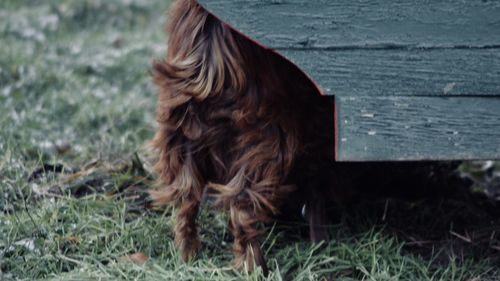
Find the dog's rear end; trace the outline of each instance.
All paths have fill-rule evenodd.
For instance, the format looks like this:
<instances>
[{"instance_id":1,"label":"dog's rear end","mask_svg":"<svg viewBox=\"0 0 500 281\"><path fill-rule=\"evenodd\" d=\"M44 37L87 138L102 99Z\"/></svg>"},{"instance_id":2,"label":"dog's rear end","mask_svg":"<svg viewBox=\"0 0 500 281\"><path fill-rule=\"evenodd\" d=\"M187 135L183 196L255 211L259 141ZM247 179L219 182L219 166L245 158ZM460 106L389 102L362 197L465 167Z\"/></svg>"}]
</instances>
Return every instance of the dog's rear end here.
<instances>
[{"instance_id":1,"label":"dog's rear end","mask_svg":"<svg viewBox=\"0 0 500 281\"><path fill-rule=\"evenodd\" d=\"M258 224L269 220L280 211L291 192L296 189L307 189L308 198L313 201L322 188L328 188L328 178L320 178L322 168L333 158L333 105L322 98L312 82L296 67L272 51L259 46L235 31L208 13L193 0L176 1L170 11L167 27L169 36L167 58L154 64L155 80L160 89L157 119L159 128L152 143L159 153L159 161L156 168L160 176L161 187L150 193L156 205L173 204L177 210L175 234L176 245L185 261L195 256L200 247L195 220L204 193L212 195L216 204L230 213L230 226L234 239L235 263L237 267L248 266L249 270L261 265L266 272L265 263L258 239L259 233ZM306 199L301 198L298 206Z\"/></svg>"}]
</instances>

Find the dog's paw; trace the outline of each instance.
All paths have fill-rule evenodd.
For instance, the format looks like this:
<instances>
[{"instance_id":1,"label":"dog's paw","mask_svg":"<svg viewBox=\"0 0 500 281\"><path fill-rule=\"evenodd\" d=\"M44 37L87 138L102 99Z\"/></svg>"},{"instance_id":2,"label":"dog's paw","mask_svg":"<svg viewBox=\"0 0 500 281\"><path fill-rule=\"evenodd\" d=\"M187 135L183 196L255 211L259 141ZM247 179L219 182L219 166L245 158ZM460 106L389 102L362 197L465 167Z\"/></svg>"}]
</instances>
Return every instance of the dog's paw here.
<instances>
[{"instance_id":1,"label":"dog's paw","mask_svg":"<svg viewBox=\"0 0 500 281\"><path fill-rule=\"evenodd\" d=\"M235 249L234 254L235 254L233 262L234 267L239 270L243 271L252 272L256 270L260 267L264 275L267 276L269 271L263 254L260 247L259 243L248 243L243 251Z\"/></svg>"},{"instance_id":2,"label":"dog's paw","mask_svg":"<svg viewBox=\"0 0 500 281\"><path fill-rule=\"evenodd\" d=\"M182 239L184 240L178 243L177 242L177 247L180 252L182 260L185 262L189 262L195 259L201 249L201 241L197 238L192 238L190 239Z\"/></svg>"}]
</instances>

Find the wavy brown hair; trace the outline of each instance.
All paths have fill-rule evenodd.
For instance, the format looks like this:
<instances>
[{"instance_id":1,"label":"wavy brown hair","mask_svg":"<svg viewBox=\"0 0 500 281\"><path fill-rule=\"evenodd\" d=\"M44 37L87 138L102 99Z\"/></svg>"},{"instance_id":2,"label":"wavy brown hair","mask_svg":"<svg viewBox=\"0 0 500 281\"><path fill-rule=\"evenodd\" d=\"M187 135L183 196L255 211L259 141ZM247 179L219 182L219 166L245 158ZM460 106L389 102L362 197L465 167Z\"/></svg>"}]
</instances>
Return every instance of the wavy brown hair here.
<instances>
[{"instance_id":1,"label":"wavy brown hair","mask_svg":"<svg viewBox=\"0 0 500 281\"><path fill-rule=\"evenodd\" d=\"M273 51L260 46L240 34L207 12L193 0L176 1L171 8L167 23L168 51L165 59L154 63L154 80L160 89L157 119L159 127L152 143L160 155L156 168L160 176L161 187L150 192L155 205L173 204L176 208L175 243L185 261L195 256L201 245L197 234L196 219L204 193L214 197L214 203L230 214L230 226L234 239L235 264L238 268L245 265L250 269L260 265L266 272L266 266L259 242L259 224L267 222L284 210L284 206L293 201L295 206L300 206L308 200L316 200L330 179L321 177L323 167L333 159L333 105L322 97L313 83L295 66ZM324 235L315 229L317 217L311 217L313 239L321 239Z\"/></svg>"}]
</instances>

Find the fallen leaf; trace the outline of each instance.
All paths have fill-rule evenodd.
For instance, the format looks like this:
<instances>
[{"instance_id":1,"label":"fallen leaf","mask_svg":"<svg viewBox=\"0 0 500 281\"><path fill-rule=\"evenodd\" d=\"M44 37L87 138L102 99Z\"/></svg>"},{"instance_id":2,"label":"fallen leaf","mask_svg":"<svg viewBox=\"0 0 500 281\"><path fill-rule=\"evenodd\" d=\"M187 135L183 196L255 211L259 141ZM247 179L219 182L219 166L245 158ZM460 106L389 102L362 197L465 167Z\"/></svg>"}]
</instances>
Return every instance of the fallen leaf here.
<instances>
[{"instance_id":1,"label":"fallen leaf","mask_svg":"<svg viewBox=\"0 0 500 281\"><path fill-rule=\"evenodd\" d=\"M149 259L149 257L143 253L139 253L141 252L137 253L136 253L121 257L119 260L121 261L125 261L134 263L140 265L145 264Z\"/></svg>"}]
</instances>

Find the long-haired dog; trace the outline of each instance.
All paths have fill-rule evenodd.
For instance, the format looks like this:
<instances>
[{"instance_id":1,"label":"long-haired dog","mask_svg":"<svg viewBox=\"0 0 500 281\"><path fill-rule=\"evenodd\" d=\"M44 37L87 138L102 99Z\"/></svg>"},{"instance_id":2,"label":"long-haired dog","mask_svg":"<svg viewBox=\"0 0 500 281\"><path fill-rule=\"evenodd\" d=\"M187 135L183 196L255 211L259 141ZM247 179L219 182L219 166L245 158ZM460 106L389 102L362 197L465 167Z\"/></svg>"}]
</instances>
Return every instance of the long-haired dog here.
<instances>
[{"instance_id":1,"label":"long-haired dog","mask_svg":"<svg viewBox=\"0 0 500 281\"><path fill-rule=\"evenodd\" d=\"M295 66L271 50L258 45L235 31L206 11L193 0L182 0L174 3L170 11L167 26L169 36L167 58L154 64L155 83L159 86L160 92L157 119L159 128L152 143L159 153L159 161L156 166L162 186L150 193L155 205L173 204L176 208L175 243L185 261L195 256L200 248L200 243L195 222L202 199L206 194L214 198L214 203L230 214L229 226L234 237L235 266L240 267L245 265L251 270L260 265L266 272L266 266L259 242L259 224L269 221L291 202L298 206L321 197L322 186L329 186L327 173L320 172L333 160L333 103L321 96L313 83ZM325 235L315 222L322 219L320 215L311 215L311 235L314 240L323 239ZM321 214L321 210L308 213Z\"/></svg>"},{"instance_id":2,"label":"long-haired dog","mask_svg":"<svg viewBox=\"0 0 500 281\"><path fill-rule=\"evenodd\" d=\"M358 187L376 191L390 187L403 194L408 190L424 190L431 194L441 186L453 184L449 177L458 164L429 162L334 163L334 106L331 100L323 96L307 76L294 65L273 51L259 45L235 31L206 11L194 0L178 0L171 8L167 26L169 36L167 58L154 64L155 82L160 89L157 119L160 126L152 143L160 155L156 168L160 176L160 188L150 192L155 206L173 204L176 208L175 243L185 261L196 255L201 246L196 225L196 219L202 199L208 195L216 205L230 213L229 225L234 237L235 266L242 268L245 264L250 271L259 265L267 273L266 265L259 243L260 225L283 213L299 211L305 206L311 240L316 241L328 238L324 227L327 203L333 200L338 203L349 199Z\"/></svg>"}]
</instances>

